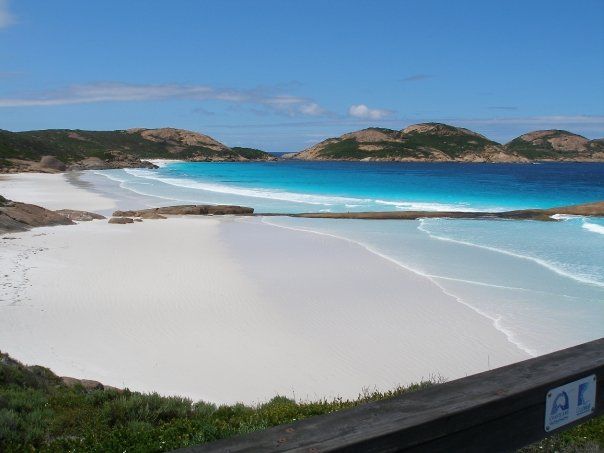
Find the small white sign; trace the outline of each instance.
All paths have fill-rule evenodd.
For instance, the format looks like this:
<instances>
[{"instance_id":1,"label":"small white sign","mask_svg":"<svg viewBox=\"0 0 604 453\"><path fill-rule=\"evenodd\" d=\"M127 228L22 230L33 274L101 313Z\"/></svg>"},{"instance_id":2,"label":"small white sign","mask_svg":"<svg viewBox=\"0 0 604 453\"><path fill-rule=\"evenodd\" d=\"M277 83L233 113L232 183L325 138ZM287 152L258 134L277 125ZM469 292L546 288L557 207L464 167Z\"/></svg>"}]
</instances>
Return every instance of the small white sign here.
<instances>
[{"instance_id":1,"label":"small white sign","mask_svg":"<svg viewBox=\"0 0 604 453\"><path fill-rule=\"evenodd\" d=\"M596 376L592 375L587 377L564 385L551 390L547 394L546 398L545 419L545 431L549 432L574 421L589 415L595 410L596 400Z\"/></svg>"}]
</instances>

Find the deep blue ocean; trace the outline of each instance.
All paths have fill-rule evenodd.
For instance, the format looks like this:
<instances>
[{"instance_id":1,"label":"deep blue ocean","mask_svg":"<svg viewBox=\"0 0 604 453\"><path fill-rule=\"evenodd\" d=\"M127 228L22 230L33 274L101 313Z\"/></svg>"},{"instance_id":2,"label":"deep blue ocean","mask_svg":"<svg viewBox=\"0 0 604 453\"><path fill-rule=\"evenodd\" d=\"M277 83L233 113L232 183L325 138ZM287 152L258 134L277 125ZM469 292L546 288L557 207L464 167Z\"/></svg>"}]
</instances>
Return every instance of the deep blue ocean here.
<instances>
[{"instance_id":1,"label":"deep blue ocean","mask_svg":"<svg viewBox=\"0 0 604 453\"><path fill-rule=\"evenodd\" d=\"M402 267L431 279L448 294L485 316L516 345L530 354L540 354L604 336L604 218L565 216L556 222L430 219L414 221L376 221L305 219L278 217L255 219L271 226L329 235L354 242ZM487 211L530 208L545 208L604 200L604 163L477 164L437 163L304 162L294 161L239 163L192 163L163 161L156 170L128 169L97 171L87 177L107 181L123 193L145 195L146 205L198 203L235 204L253 207L258 212L322 212L397 210L480 210Z\"/></svg>"}]
</instances>

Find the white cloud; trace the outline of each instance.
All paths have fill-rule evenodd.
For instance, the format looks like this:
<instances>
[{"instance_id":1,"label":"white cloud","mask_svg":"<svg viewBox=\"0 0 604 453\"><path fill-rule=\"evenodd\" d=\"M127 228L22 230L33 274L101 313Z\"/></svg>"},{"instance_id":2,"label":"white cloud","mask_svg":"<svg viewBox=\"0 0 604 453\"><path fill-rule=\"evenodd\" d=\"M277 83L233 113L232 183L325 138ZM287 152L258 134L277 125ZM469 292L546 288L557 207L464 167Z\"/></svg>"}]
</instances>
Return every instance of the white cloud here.
<instances>
[{"instance_id":1,"label":"white cloud","mask_svg":"<svg viewBox=\"0 0 604 453\"><path fill-rule=\"evenodd\" d=\"M8 0L0 0L0 29L5 28L15 23L15 18L13 14L9 10L9 4Z\"/></svg>"},{"instance_id":2,"label":"white cloud","mask_svg":"<svg viewBox=\"0 0 604 453\"><path fill-rule=\"evenodd\" d=\"M316 103L310 103L306 104L303 104L300 108L300 110L303 114L311 116L316 116L323 115L325 112L326 114L325 110Z\"/></svg>"},{"instance_id":3,"label":"white cloud","mask_svg":"<svg viewBox=\"0 0 604 453\"><path fill-rule=\"evenodd\" d=\"M203 85L191 85L169 84L154 85L111 83L97 83L82 85L73 85L60 90L50 91L22 97L0 98L0 107L54 106L106 102L121 102L167 100L193 100L197 101L216 100L231 103L248 104L263 108L273 112L282 113L292 116L300 115L309 116L320 116L327 112L317 104L306 98L289 95L275 95L259 89L253 90L224 89Z\"/></svg>"},{"instance_id":4,"label":"white cloud","mask_svg":"<svg viewBox=\"0 0 604 453\"><path fill-rule=\"evenodd\" d=\"M371 119L378 120L388 116L394 113L390 110L382 109L372 109L362 103L357 105L353 105L349 107L348 112L349 115L358 118Z\"/></svg>"}]
</instances>

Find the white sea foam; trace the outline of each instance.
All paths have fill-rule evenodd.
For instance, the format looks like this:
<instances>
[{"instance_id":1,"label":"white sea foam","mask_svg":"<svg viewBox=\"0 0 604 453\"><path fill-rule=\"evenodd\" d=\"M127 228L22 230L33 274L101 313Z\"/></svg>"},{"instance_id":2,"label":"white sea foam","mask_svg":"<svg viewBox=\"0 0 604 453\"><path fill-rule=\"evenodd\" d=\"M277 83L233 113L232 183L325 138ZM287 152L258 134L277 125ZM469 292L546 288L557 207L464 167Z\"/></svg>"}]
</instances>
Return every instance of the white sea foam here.
<instances>
[{"instance_id":1,"label":"white sea foam","mask_svg":"<svg viewBox=\"0 0 604 453\"><path fill-rule=\"evenodd\" d=\"M335 204L343 204L360 201L358 199L332 196L314 195L259 188L246 188L221 184L202 182L189 179L179 178L159 177L153 174L146 174L141 171L127 169L126 172L136 177L156 180L169 185L177 187L207 191L217 193L234 195L247 197L271 199L305 204L331 206Z\"/></svg>"},{"instance_id":2,"label":"white sea foam","mask_svg":"<svg viewBox=\"0 0 604 453\"><path fill-rule=\"evenodd\" d=\"M582 228L593 233L600 234L604 235L604 225L602 225L590 222L588 220L585 216L577 215L559 214L555 214L550 217L556 220L561 220L565 221L578 219L582 219Z\"/></svg>"},{"instance_id":3,"label":"white sea foam","mask_svg":"<svg viewBox=\"0 0 604 453\"><path fill-rule=\"evenodd\" d=\"M379 205L393 206L400 210L408 210L431 211L466 211L471 208L465 203L455 204L429 203L401 201L389 201L377 199L373 201ZM475 209L471 209L477 211L480 209Z\"/></svg>"},{"instance_id":4,"label":"white sea foam","mask_svg":"<svg viewBox=\"0 0 604 453\"><path fill-rule=\"evenodd\" d=\"M119 187L137 194L140 195L153 197L165 200L178 201L193 201L191 200L179 199L177 198L164 196L140 191L128 186L128 181L125 179L119 178L100 170L94 170L93 174L102 176L108 179L119 183ZM145 184L149 185L149 183L139 183L140 184ZM207 204L213 204L212 202Z\"/></svg>"},{"instance_id":5,"label":"white sea foam","mask_svg":"<svg viewBox=\"0 0 604 453\"><path fill-rule=\"evenodd\" d=\"M148 162L150 162L156 165L161 168L173 163L185 162L181 160L171 159L148 159Z\"/></svg>"},{"instance_id":6,"label":"white sea foam","mask_svg":"<svg viewBox=\"0 0 604 453\"><path fill-rule=\"evenodd\" d=\"M601 225L593 223L588 222L584 220L582 227L583 228L590 232L599 234L604 235L604 225Z\"/></svg>"},{"instance_id":7,"label":"white sea foam","mask_svg":"<svg viewBox=\"0 0 604 453\"><path fill-rule=\"evenodd\" d=\"M431 232L426 228L426 219L420 219L420 223L418 229L434 239L460 244L467 246L475 247L503 254L525 260L528 260L536 263L559 275L572 279L579 282L597 286L600 287L604 287L604 283L598 281L588 277L571 273L564 269L562 269L554 263L532 256L518 253L491 246L482 245L466 241L438 235Z\"/></svg>"},{"instance_id":8,"label":"white sea foam","mask_svg":"<svg viewBox=\"0 0 604 453\"><path fill-rule=\"evenodd\" d=\"M265 188L247 188L222 184L197 181L190 179L165 177L159 176L154 172L148 170L134 169L124 169L124 171L134 177L155 180L171 186L246 197L269 199L302 204L329 206L359 207L366 206L369 210L373 204L393 206L401 210L453 211L468 209L464 205L408 201L404 200L394 201L377 199L348 197L301 193Z\"/></svg>"},{"instance_id":9,"label":"white sea foam","mask_svg":"<svg viewBox=\"0 0 604 453\"><path fill-rule=\"evenodd\" d=\"M93 174L102 176L106 177L106 178L116 182L123 183L127 180L120 178L119 178L105 171L99 170L92 170Z\"/></svg>"},{"instance_id":10,"label":"white sea foam","mask_svg":"<svg viewBox=\"0 0 604 453\"><path fill-rule=\"evenodd\" d=\"M563 214L555 214L549 217L556 220L564 220L562 221L577 219L577 218L581 218L584 217L579 215Z\"/></svg>"},{"instance_id":11,"label":"white sea foam","mask_svg":"<svg viewBox=\"0 0 604 453\"><path fill-rule=\"evenodd\" d=\"M450 292L441 285L438 281L440 277L425 273L417 269L411 267L399 261L392 257L378 251L367 244L346 237L320 231L299 227L294 227L282 225L272 222L268 218L264 217L260 220L265 224L276 227L331 237L349 242L355 244L376 255L400 267L417 275L427 278L440 288L443 293L453 298L460 303L476 312L480 315L490 320L495 328L499 331L504 334L508 341L518 348L531 356L537 356L539 352L528 347L521 342L513 331L503 326L502 321L500 316L492 316L476 307L468 303L458 296Z\"/></svg>"}]
</instances>

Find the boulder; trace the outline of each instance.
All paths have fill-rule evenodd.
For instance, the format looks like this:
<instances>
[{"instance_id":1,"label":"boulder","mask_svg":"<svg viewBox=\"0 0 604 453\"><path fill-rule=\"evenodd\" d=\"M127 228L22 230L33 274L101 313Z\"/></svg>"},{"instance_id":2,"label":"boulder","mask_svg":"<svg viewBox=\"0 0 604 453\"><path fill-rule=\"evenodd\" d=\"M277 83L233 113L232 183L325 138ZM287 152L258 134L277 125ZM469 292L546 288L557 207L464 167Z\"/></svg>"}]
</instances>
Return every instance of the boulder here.
<instances>
[{"instance_id":1,"label":"boulder","mask_svg":"<svg viewBox=\"0 0 604 453\"><path fill-rule=\"evenodd\" d=\"M101 383L97 381L85 379L80 379L69 377L64 376L60 377L61 381L68 387L74 387L80 385L87 390L104 390L105 386Z\"/></svg>"},{"instance_id":2,"label":"boulder","mask_svg":"<svg viewBox=\"0 0 604 453\"><path fill-rule=\"evenodd\" d=\"M147 212L143 211L142 213L141 211L139 217L142 219L165 219L168 218L154 211L150 212Z\"/></svg>"},{"instance_id":3,"label":"boulder","mask_svg":"<svg viewBox=\"0 0 604 453\"><path fill-rule=\"evenodd\" d=\"M131 218L127 217L113 217L109 219L108 223L113 224L125 224L132 223L135 221Z\"/></svg>"},{"instance_id":4,"label":"boulder","mask_svg":"<svg viewBox=\"0 0 604 453\"><path fill-rule=\"evenodd\" d=\"M53 211L35 205L11 201L4 199L0 204L0 230L5 231L23 231L33 227L64 225L70 225L75 223L66 217Z\"/></svg>"},{"instance_id":5,"label":"boulder","mask_svg":"<svg viewBox=\"0 0 604 453\"><path fill-rule=\"evenodd\" d=\"M156 212L160 214L177 215L208 215L208 207L204 205L181 205L179 206L172 206L162 207L158 208Z\"/></svg>"},{"instance_id":6,"label":"boulder","mask_svg":"<svg viewBox=\"0 0 604 453\"><path fill-rule=\"evenodd\" d=\"M250 215L254 212L253 208L229 205L216 205L212 206L208 206L207 209L209 215Z\"/></svg>"},{"instance_id":7,"label":"boulder","mask_svg":"<svg viewBox=\"0 0 604 453\"><path fill-rule=\"evenodd\" d=\"M106 219L107 218L99 214L94 213L85 211L67 209L53 211L64 216L73 221L86 221Z\"/></svg>"},{"instance_id":8,"label":"boulder","mask_svg":"<svg viewBox=\"0 0 604 453\"><path fill-rule=\"evenodd\" d=\"M66 170L67 168L66 164L59 160L53 156L42 156L39 163L39 166L45 169L50 169L55 170L61 172Z\"/></svg>"},{"instance_id":9,"label":"boulder","mask_svg":"<svg viewBox=\"0 0 604 453\"><path fill-rule=\"evenodd\" d=\"M90 157L83 159L74 164L70 166L69 170L97 170L111 168L107 163L107 162L97 157Z\"/></svg>"}]
</instances>

